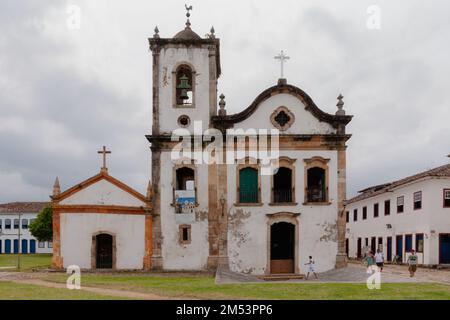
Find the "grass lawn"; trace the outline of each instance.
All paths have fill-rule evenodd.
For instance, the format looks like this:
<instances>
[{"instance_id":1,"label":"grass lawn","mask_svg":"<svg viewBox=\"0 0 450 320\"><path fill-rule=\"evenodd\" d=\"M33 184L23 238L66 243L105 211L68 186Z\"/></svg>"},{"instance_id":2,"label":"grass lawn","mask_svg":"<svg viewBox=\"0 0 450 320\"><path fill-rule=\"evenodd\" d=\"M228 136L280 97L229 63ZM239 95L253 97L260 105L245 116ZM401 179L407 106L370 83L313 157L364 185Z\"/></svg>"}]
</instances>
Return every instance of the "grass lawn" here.
<instances>
[{"instance_id":1,"label":"grass lawn","mask_svg":"<svg viewBox=\"0 0 450 320\"><path fill-rule=\"evenodd\" d=\"M212 276L201 275L197 276L177 276L176 274L160 275L104 275L82 274L81 285L110 288L151 293L171 297L210 299L360 299L364 300L373 299L441 299L450 300L450 286L441 284L410 283L382 284L381 290L368 290L365 284L334 283L330 284L318 283L278 283L244 284L228 284L216 285ZM64 282L66 277L60 274L47 275L46 280Z\"/></svg>"},{"instance_id":2,"label":"grass lawn","mask_svg":"<svg viewBox=\"0 0 450 320\"><path fill-rule=\"evenodd\" d=\"M21 271L31 271L32 269L43 268L49 268L51 265L52 254L22 254L20 260L21 258ZM12 271L17 270L17 254L0 254L0 270L7 271ZM3 267L15 267L12 269L3 269Z\"/></svg>"},{"instance_id":3,"label":"grass lawn","mask_svg":"<svg viewBox=\"0 0 450 320\"><path fill-rule=\"evenodd\" d=\"M119 298L105 295L101 295L80 290L72 290L56 288L50 288L33 285L0 281L0 300L102 300L121 299Z\"/></svg>"}]
</instances>

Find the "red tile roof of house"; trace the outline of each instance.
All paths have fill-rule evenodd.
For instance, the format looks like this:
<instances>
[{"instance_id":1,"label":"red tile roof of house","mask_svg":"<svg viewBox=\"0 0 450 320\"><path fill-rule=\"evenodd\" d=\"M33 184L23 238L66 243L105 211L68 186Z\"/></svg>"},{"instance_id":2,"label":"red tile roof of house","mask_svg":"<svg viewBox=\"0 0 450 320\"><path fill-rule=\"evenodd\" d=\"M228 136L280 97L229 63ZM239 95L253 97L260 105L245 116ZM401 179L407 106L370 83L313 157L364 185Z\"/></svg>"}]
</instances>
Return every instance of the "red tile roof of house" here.
<instances>
[{"instance_id":1,"label":"red tile roof of house","mask_svg":"<svg viewBox=\"0 0 450 320\"><path fill-rule=\"evenodd\" d=\"M41 209L50 204L49 202L12 202L14 203L10 203L0 204L0 213L38 213Z\"/></svg>"},{"instance_id":2,"label":"red tile roof of house","mask_svg":"<svg viewBox=\"0 0 450 320\"><path fill-rule=\"evenodd\" d=\"M379 185L370 187L360 191L359 190L360 194L346 201L346 204L354 203L386 192L402 185L413 182L420 179L428 177L450 177L450 164L440 166L405 178L389 183Z\"/></svg>"}]
</instances>

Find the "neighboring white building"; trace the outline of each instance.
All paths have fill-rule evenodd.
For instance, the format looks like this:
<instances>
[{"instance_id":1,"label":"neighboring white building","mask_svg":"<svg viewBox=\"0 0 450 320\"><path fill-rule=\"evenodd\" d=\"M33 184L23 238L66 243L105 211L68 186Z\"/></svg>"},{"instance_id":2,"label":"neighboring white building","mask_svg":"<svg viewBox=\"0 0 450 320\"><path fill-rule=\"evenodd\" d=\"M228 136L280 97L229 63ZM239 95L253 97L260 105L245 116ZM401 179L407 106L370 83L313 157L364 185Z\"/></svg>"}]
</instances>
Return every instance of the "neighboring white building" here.
<instances>
[{"instance_id":1,"label":"neighboring white building","mask_svg":"<svg viewBox=\"0 0 450 320\"><path fill-rule=\"evenodd\" d=\"M24 254L33 253L52 253L52 242L39 242L31 234L28 228L29 224L37 217L37 215L42 208L50 204L43 202L16 202L12 203L0 204L0 254L16 253L20 252ZM20 242L19 239L19 231L20 233Z\"/></svg>"},{"instance_id":2,"label":"neighboring white building","mask_svg":"<svg viewBox=\"0 0 450 320\"><path fill-rule=\"evenodd\" d=\"M364 255L365 247L374 250L378 248L383 250L386 260L391 261L396 254L405 262L411 249L417 250L419 258L419 263L426 265L450 264L450 163L394 182L368 188L359 192L362 193L346 202L346 216L347 220L346 245L348 256L353 259Z\"/></svg>"}]
</instances>

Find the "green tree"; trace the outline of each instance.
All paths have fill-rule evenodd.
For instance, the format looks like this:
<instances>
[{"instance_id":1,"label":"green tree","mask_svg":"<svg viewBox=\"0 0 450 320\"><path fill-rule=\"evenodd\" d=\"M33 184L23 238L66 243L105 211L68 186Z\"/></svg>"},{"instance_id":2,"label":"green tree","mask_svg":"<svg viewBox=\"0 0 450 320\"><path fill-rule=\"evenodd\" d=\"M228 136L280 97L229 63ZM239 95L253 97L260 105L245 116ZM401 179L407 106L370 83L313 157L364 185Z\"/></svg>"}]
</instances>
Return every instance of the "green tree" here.
<instances>
[{"instance_id":1,"label":"green tree","mask_svg":"<svg viewBox=\"0 0 450 320\"><path fill-rule=\"evenodd\" d=\"M37 240L42 242L45 241L51 241L53 236L52 217L52 210L51 206L47 206L42 209L38 214L36 219L29 225L29 229L31 233Z\"/></svg>"}]
</instances>

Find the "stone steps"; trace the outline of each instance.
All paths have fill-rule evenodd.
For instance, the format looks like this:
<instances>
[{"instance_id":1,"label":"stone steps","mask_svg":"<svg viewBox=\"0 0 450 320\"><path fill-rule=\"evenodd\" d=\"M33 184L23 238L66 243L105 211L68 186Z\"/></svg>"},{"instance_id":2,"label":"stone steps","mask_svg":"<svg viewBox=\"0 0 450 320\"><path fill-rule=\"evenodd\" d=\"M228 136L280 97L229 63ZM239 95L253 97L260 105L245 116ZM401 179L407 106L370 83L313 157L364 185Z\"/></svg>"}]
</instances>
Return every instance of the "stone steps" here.
<instances>
[{"instance_id":1,"label":"stone steps","mask_svg":"<svg viewBox=\"0 0 450 320\"><path fill-rule=\"evenodd\" d=\"M259 276L258 278L263 280L266 281L285 281L295 279L304 279L305 277L304 275L300 274L271 274L269 275Z\"/></svg>"}]
</instances>

